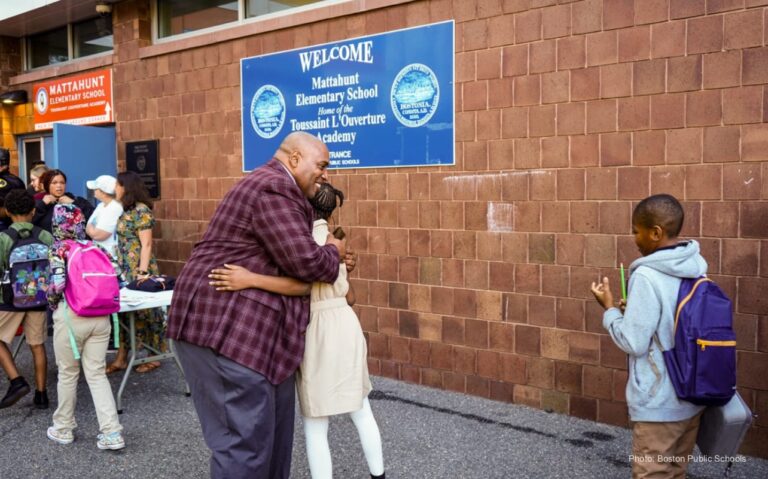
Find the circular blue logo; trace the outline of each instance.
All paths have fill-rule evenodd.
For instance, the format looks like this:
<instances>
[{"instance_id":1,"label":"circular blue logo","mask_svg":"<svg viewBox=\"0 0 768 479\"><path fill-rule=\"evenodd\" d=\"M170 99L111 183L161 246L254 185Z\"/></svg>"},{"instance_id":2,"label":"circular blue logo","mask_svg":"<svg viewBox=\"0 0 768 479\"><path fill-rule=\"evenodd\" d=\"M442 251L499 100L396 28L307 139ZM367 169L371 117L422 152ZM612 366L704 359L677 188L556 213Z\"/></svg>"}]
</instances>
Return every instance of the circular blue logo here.
<instances>
[{"instance_id":1,"label":"circular blue logo","mask_svg":"<svg viewBox=\"0 0 768 479\"><path fill-rule=\"evenodd\" d=\"M35 104L39 113L41 114L45 114L48 108L49 102L48 97L48 93L46 88L42 87L38 91L36 95Z\"/></svg>"},{"instance_id":2,"label":"circular blue logo","mask_svg":"<svg viewBox=\"0 0 768 479\"><path fill-rule=\"evenodd\" d=\"M391 107L395 116L402 125L409 127L420 127L429 121L437 109L439 102L439 86L437 78L432 70L425 65L418 63L412 63L400 70L392 85L391 92Z\"/></svg>"},{"instance_id":3,"label":"circular blue logo","mask_svg":"<svg viewBox=\"0 0 768 479\"><path fill-rule=\"evenodd\" d=\"M285 121L285 113L286 107L284 98L279 89L272 85L264 85L255 92L251 104L251 123L254 130L260 137L267 139L275 137L280 131Z\"/></svg>"}]
</instances>

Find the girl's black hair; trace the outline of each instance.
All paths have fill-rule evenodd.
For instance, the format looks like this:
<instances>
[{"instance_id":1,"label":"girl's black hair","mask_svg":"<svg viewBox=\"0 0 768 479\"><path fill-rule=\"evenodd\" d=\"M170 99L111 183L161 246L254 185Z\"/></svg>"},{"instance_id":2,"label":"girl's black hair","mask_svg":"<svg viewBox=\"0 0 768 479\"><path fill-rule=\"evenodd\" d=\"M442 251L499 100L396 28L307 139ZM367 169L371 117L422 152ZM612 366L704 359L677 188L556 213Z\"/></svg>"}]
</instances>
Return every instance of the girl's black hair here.
<instances>
[{"instance_id":1,"label":"girl's black hair","mask_svg":"<svg viewBox=\"0 0 768 479\"><path fill-rule=\"evenodd\" d=\"M338 207L343 206L344 196L342 191L336 189L329 183L323 183L314 197L310 201L316 212L318 217L325 220L329 218L337 206L337 197L338 199Z\"/></svg>"},{"instance_id":2,"label":"girl's black hair","mask_svg":"<svg viewBox=\"0 0 768 479\"><path fill-rule=\"evenodd\" d=\"M135 207L137 203L142 203L151 209L153 205L152 200L146 187L143 181L139 175L132 171L121 172L117 176L117 183L124 188L124 192L120 202L126 211Z\"/></svg>"}]
</instances>

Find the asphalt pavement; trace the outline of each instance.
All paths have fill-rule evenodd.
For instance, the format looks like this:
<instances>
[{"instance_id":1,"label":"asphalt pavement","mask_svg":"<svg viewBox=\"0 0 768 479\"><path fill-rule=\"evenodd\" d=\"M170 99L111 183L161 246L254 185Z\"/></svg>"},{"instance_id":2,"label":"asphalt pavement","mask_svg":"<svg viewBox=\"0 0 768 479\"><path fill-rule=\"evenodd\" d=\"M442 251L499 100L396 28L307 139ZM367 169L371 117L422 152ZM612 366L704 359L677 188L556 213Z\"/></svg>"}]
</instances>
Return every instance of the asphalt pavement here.
<instances>
[{"instance_id":1,"label":"asphalt pavement","mask_svg":"<svg viewBox=\"0 0 768 479\"><path fill-rule=\"evenodd\" d=\"M629 430L530 408L374 377L371 404L383 436L386 473L388 478L630 478L629 453L632 439ZM132 374L123 399L124 412L121 416L127 447L121 451L101 451L96 448L97 422L87 385L82 377L78 392L76 441L69 445L59 445L45 438L56 400L55 365L49 341L49 393L52 404L49 410L34 410L31 393L13 407L0 410L0 479L77 478L96 477L143 478L208 478L208 455L191 399L184 396L180 375L172 361L164 361L161 368L146 374ZM369 478L354 426L346 416L331 419L329 435L336 478ZM309 478L301 424L297 414L291 478ZM731 478L768 477L768 461L746 456L743 462L734 465ZM723 464L694 462L689 468L690 478L714 478L722 476ZM19 358L20 370L29 380L32 376L31 355L26 346ZM8 384L4 377L0 382L0 394L4 394ZM112 376L113 392L118 389L120 377Z\"/></svg>"}]
</instances>

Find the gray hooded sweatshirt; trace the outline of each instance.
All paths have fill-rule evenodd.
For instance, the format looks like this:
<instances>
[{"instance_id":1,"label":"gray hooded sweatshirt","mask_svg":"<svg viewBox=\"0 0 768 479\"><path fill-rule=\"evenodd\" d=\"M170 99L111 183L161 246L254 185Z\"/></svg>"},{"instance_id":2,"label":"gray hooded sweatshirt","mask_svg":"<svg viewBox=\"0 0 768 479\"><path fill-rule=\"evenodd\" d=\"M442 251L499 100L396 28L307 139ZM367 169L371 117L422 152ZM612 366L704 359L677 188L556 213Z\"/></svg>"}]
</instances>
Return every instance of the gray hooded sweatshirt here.
<instances>
[{"instance_id":1,"label":"gray hooded sweatshirt","mask_svg":"<svg viewBox=\"0 0 768 479\"><path fill-rule=\"evenodd\" d=\"M629 355L629 370L626 395L631 421L654 422L672 422L690 419L704 408L678 399L667 371L661 351L671 349L674 344L674 318L681 278L695 278L706 274L708 264L700 254L698 242L692 240L681 244L674 248L658 251L634 261L629 270L629 285L627 303L624 315L616 307L606 310L603 317L603 325L617 346ZM657 335L661 346L654 340L653 335Z\"/></svg>"}]
</instances>

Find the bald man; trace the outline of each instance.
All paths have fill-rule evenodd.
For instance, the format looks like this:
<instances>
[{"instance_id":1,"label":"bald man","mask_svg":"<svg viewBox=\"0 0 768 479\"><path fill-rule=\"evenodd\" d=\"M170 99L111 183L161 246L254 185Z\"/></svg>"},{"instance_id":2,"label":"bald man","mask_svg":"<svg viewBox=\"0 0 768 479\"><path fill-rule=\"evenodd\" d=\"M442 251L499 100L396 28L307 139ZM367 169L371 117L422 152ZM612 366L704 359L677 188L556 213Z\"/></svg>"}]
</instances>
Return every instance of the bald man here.
<instances>
[{"instance_id":1,"label":"bald man","mask_svg":"<svg viewBox=\"0 0 768 479\"><path fill-rule=\"evenodd\" d=\"M329 155L326 146L313 135L297 132L288 135L270 161L247 176L228 192L218 207L201 242L197 243L177 280L168 322L167 336L175 340L176 350L190 387L207 446L211 449L210 472L212 478L232 479L289 478L292 452L295 396L294 375L304 353L304 335L309 319L309 298L283 296L255 289L221 293L209 284L208 273L225 263L239 265L259 274L291 276L305 282L334 282L338 274L340 260L345 254L345 243L330 236L325 246L318 246L312 236L313 210L308 201L326 180Z\"/></svg>"}]
</instances>

